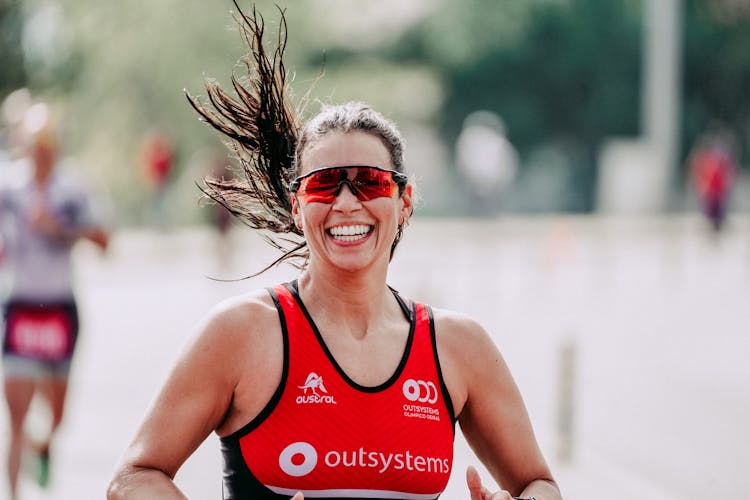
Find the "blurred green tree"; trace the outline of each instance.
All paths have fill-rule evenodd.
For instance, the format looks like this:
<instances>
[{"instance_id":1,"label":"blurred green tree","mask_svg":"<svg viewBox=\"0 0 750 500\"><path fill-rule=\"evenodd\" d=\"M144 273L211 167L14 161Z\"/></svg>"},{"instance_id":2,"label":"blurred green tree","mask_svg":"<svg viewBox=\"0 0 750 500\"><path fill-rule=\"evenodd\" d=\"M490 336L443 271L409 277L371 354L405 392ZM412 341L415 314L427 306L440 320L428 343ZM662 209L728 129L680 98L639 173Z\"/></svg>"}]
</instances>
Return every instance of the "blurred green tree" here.
<instances>
[{"instance_id":1,"label":"blurred green tree","mask_svg":"<svg viewBox=\"0 0 750 500\"><path fill-rule=\"evenodd\" d=\"M509 138L522 157L519 179L544 166L549 158L568 157L564 180L572 193L561 201L563 210L586 211L593 207L597 150L606 137L639 134L642 0L529 0L522 2L424 0L420 2L342 3L327 0L286 8L291 33L286 58L298 94L307 91L326 56L326 74L313 91L313 97L327 100L365 99L399 121L410 118L439 129L446 145L453 145L466 115L478 109L494 111L504 119ZM218 136L203 126L185 103L183 89L201 96L205 77L227 83L232 70L241 75L241 65L232 66L245 52L231 17L232 2L209 5L200 0L164 0L155 3L125 2L7 0L0 2L0 91L4 94L24 84L34 91L53 95L65 106L67 147L79 154L99 183L110 187L124 222L141 222L146 197L136 165L142 138L155 128L169 133L176 151L175 184L192 203L197 193L192 182L207 173L199 152L220 146ZM741 158L746 160L750 125L750 6L740 0L684 0L684 69L682 155L711 120L725 121L738 133ZM36 50L24 42L33 14L50 4L59 28L52 37L39 22ZM258 0L256 5L266 18L269 44L274 42L279 14L271 0ZM243 8L252 9L251 2L241 2Z\"/></svg>"},{"instance_id":2,"label":"blurred green tree","mask_svg":"<svg viewBox=\"0 0 750 500\"><path fill-rule=\"evenodd\" d=\"M494 111L504 119L511 142L516 145L527 169L530 157L545 144L573 144L573 171L569 177L572 194L563 210L582 211L592 210L596 183L596 156L603 140L611 136L634 136L640 133L641 36L642 2L589 0L509 2L471 0L467 3L443 2L440 9L383 51L398 61L426 61L440 72L445 95L437 123L447 144L455 143L465 116L478 109ZM685 158L691 145L712 121L722 121L737 133L739 159L746 164L750 142L750 2L726 0L684 0L683 86L680 160Z\"/></svg>"},{"instance_id":3,"label":"blurred green tree","mask_svg":"<svg viewBox=\"0 0 750 500\"><path fill-rule=\"evenodd\" d=\"M731 0L686 0L684 61L683 74L684 89L683 104L684 127L682 137L683 155L687 152L701 134L713 123L719 122L729 127L737 137L737 154L743 166L747 163L750 145L750 2Z\"/></svg>"},{"instance_id":4,"label":"blurred green tree","mask_svg":"<svg viewBox=\"0 0 750 500\"><path fill-rule=\"evenodd\" d=\"M595 157L602 139L614 135L633 135L638 133L640 22L639 5L631 2L603 2L599 0L573 0L566 2L501 2L490 0L471 0L470 21L456 16L456 6L441 10L403 38L392 50L395 58L426 59L440 69L445 88L445 96L438 124L447 143L453 144L461 130L464 117L477 110L489 110L498 113L505 122L509 139L518 149L524 164L541 145L553 143L579 144L569 188L575 191L562 209L586 211L593 207L596 172ZM471 33L476 33L481 41L471 41ZM430 41L441 39L438 49Z\"/></svg>"},{"instance_id":5,"label":"blurred green tree","mask_svg":"<svg viewBox=\"0 0 750 500\"><path fill-rule=\"evenodd\" d=\"M10 92L26 85L27 78L24 69L24 62L21 41L23 23L22 23L21 0L1 0L0 5L0 65L3 69L0 73L0 99L4 99Z\"/></svg>"}]
</instances>

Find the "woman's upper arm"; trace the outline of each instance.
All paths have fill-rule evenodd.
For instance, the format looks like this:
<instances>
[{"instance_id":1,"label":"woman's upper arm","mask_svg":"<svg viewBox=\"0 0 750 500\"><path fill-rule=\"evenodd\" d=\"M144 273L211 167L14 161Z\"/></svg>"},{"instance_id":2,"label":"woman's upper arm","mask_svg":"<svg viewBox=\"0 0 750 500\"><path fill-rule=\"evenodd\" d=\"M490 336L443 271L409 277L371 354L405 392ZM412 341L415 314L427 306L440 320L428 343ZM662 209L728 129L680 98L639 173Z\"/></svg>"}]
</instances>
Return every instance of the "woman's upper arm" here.
<instances>
[{"instance_id":1,"label":"woman's upper arm","mask_svg":"<svg viewBox=\"0 0 750 500\"><path fill-rule=\"evenodd\" d=\"M552 480L551 474L538 446L523 399L503 357L495 344L485 330L476 322L466 317L455 315L438 324L442 348L441 359L448 358L448 372L452 374L453 393L459 395L459 401L455 401L458 420L467 441L483 464L503 488L517 494L530 482L536 479Z\"/></svg>"},{"instance_id":2,"label":"woman's upper arm","mask_svg":"<svg viewBox=\"0 0 750 500\"><path fill-rule=\"evenodd\" d=\"M123 459L123 466L135 469L157 469L172 479L179 468L212 431L218 428L226 416L232 402L234 391L239 379L240 357L246 355L246 342L239 343L241 333L248 335L252 332L239 332L238 322L244 324L245 330L251 322L237 321L238 312L225 310L211 315L198 329L195 336L181 353L127 450Z\"/></svg>"}]
</instances>

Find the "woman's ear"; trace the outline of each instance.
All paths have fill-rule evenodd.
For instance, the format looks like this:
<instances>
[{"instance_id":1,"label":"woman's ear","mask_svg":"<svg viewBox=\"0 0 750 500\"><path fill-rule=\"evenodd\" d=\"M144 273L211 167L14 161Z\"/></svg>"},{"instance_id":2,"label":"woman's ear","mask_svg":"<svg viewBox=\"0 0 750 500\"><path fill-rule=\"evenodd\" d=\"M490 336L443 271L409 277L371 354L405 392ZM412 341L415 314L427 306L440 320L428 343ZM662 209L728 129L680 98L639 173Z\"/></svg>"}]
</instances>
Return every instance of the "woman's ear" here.
<instances>
[{"instance_id":1,"label":"woman's ear","mask_svg":"<svg viewBox=\"0 0 750 500\"><path fill-rule=\"evenodd\" d=\"M302 216L299 209L299 203L295 195L291 195L291 200L292 208L291 212L295 226L299 229L302 229Z\"/></svg>"},{"instance_id":2,"label":"woman's ear","mask_svg":"<svg viewBox=\"0 0 750 500\"><path fill-rule=\"evenodd\" d=\"M412 184L407 184L405 187L400 199L402 203L400 216L399 217L399 225L408 224L410 218L413 212L413 188Z\"/></svg>"}]
</instances>

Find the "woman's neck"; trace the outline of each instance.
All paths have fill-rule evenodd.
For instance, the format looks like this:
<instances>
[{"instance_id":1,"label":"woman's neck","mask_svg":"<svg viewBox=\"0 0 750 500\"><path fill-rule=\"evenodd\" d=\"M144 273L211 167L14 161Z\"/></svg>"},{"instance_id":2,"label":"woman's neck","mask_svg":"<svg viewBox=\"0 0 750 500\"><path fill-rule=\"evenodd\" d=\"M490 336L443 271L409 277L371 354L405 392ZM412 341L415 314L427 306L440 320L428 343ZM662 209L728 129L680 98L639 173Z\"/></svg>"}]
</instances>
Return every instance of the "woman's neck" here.
<instances>
[{"instance_id":1,"label":"woman's neck","mask_svg":"<svg viewBox=\"0 0 750 500\"><path fill-rule=\"evenodd\" d=\"M334 317L346 323L346 318L364 325L384 319L392 308L399 307L386 284L384 273L365 272L361 273L343 273L339 271L331 275L308 268L299 278L299 290L300 296L308 309L313 315L315 311L323 312L326 317Z\"/></svg>"}]
</instances>

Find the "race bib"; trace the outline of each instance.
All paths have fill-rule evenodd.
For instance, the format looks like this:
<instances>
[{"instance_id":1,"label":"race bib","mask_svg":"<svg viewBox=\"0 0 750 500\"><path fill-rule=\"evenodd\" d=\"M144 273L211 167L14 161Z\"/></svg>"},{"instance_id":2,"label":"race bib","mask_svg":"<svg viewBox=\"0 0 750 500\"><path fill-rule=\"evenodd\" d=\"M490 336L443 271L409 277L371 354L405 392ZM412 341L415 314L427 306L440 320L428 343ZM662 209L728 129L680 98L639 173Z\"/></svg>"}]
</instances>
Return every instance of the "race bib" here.
<instances>
[{"instance_id":1,"label":"race bib","mask_svg":"<svg viewBox=\"0 0 750 500\"><path fill-rule=\"evenodd\" d=\"M58 361L66 359L72 351L74 339L69 317L64 310L57 309L53 310L17 310L8 315L8 335L7 342L8 352L20 356L33 358L48 361Z\"/></svg>"}]
</instances>

